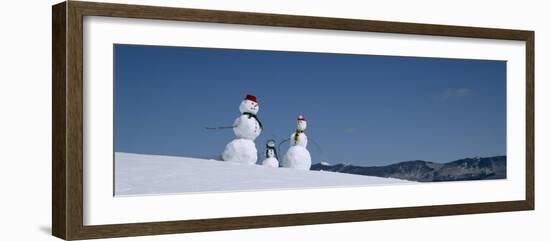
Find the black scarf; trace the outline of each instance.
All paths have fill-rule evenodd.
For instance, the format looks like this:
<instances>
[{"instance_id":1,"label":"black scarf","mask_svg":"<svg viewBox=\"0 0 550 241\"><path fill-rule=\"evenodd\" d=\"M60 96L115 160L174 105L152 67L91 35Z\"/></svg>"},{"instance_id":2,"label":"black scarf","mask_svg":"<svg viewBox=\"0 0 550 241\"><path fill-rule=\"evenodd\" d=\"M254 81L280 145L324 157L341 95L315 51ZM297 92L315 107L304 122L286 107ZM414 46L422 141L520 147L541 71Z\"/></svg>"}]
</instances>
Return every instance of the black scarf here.
<instances>
[{"instance_id":1,"label":"black scarf","mask_svg":"<svg viewBox=\"0 0 550 241\"><path fill-rule=\"evenodd\" d=\"M249 119L252 118L253 118L258 122L261 129L263 129L263 125L262 124L258 118L257 115L253 114L249 112L244 112L243 115L247 115Z\"/></svg>"}]
</instances>

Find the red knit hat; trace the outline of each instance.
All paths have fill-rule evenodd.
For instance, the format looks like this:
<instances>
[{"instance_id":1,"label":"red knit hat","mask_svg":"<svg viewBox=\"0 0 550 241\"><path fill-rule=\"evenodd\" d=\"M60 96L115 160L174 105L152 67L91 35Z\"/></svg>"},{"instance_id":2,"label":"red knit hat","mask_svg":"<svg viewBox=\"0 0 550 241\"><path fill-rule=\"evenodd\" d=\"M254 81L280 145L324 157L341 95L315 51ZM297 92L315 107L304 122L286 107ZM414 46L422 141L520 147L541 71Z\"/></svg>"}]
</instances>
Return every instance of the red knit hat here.
<instances>
[{"instance_id":1,"label":"red knit hat","mask_svg":"<svg viewBox=\"0 0 550 241\"><path fill-rule=\"evenodd\" d=\"M249 101L257 102L256 96L252 95L247 95L245 98L245 100L251 100Z\"/></svg>"},{"instance_id":2,"label":"red knit hat","mask_svg":"<svg viewBox=\"0 0 550 241\"><path fill-rule=\"evenodd\" d=\"M299 115L297 119L298 120L305 121L305 117L303 115Z\"/></svg>"}]
</instances>

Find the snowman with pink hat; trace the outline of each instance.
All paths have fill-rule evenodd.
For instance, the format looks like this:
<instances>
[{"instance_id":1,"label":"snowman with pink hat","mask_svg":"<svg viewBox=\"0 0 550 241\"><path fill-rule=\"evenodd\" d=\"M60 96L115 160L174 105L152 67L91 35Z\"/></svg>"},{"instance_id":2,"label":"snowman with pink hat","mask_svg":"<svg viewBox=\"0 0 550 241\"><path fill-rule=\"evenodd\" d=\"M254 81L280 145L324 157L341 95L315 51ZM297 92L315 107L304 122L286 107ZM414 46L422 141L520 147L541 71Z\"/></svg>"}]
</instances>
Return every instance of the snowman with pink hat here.
<instances>
[{"instance_id":1,"label":"snowman with pink hat","mask_svg":"<svg viewBox=\"0 0 550 241\"><path fill-rule=\"evenodd\" d=\"M297 119L297 124L295 132L291 134L290 141L290 146L288 150L283 159L282 166L289 168L305 170L310 170L311 164L311 157L309 151L306 149L308 141L305 131L307 124L304 115L299 115Z\"/></svg>"},{"instance_id":2,"label":"snowman with pink hat","mask_svg":"<svg viewBox=\"0 0 550 241\"><path fill-rule=\"evenodd\" d=\"M260 134L263 127L257 116L257 112L259 111L259 105L255 96L251 95L247 95L240 105L239 110L241 114L234 122L232 127L236 138L227 144L222 154L222 159L225 161L251 165L256 163L258 153L254 141Z\"/></svg>"}]
</instances>

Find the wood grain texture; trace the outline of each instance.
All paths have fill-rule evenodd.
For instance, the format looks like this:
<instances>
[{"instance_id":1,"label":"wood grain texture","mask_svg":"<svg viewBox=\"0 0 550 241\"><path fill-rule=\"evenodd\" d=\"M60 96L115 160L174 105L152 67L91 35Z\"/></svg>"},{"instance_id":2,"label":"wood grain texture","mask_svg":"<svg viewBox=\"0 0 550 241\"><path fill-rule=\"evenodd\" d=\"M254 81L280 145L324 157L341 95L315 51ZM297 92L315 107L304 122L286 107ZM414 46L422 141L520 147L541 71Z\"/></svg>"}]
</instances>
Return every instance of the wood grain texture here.
<instances>
[{"instance_id":1,"label":"wood grain texture","mask_svg":"<svg viewBox=\"0 0 550 241\"><path fill-rule=\"evenodd\" d=\"M77 5L68 2L67 9L67 92L67 127L66 131L67 145L67 184L67 211L69 215L67 216L68 230L67 229L68 239L74 239L79 237L79 233L83 228L83 16Z\"/></svg>"},{"instance_id":2,"label":"wood grain texture","mask_svg":"<svg viewBox=\"0 0 550 241\"><path fill-rule=\"evenodd\" d=\"M534 158L535 150L535 79L534 81L535 65L534 61L535 59L535 32L530 32L525 40L526 42L526 118L526 190L526 201L529 205L531 210L535 208L535 162Z\"/></svg>"},{"instance_id":3,"label":"wood grain texture","mask_svg":"<svg viewBox=\"0 0 550 241\"><path fill-rule=\"evenodd\" d=\"M217 23L223 23L265 26L311 28L318 29L376 32L422 35L463 37L496 39L517 40L525 40L532 31L502 29L426 24L382 21L305 16L259 13L227 11L192 9L135 5L101 3L91 2L78 2L72 1L73 5L81 9L83 15L90 16L100 16L134 18L187 21Z\"/></svg>"},{"instance_id":4,"label":"wood grain texture","mask_svg":"<svg viewBox=\"0 0 550 241\"><path fill-rule=\"evenodd\" d=\"M55 236L68 240L179 233L254 228L377 220L510 211L530 210L534 209L534 32L530 31L426 24L300 16L204 10L116 4L71 1L53 6L52 77L53 92L52 211L52 231ZM394 208L365 210L358 210L226 218L145 223L83 226L83 51L83 16L101 16L201 22L323 29L442 36L526 41L526 139L526 189L525 200L515 200L500 202Z\"/></svg>"},{"instance_id":5,"label":"wood grain texture","mask_svg":"<svg viewBox=\"0 0 550 241\"><path fill-rule=\"evenodd\" d=\"M65 137L66 131L66 124L65 120L66 110L66 101L65 97L66 89L66 74L65 70L66 62L66 53L65 49L66 43L66 24L65 17L66 3L60 3L52 7L52 234L57 237L66 238L66 197L66 160L65 156L66 152L66 141Z\"/></svg>"},{"instance_id":6,"label":"wood grain texture","mask_svg":"<svg viewBox=\"0 0 550 241\"><path fill-rule=\"evenodd\" d=\"M360 210L292 214L227 218L181 221L143 223L89 226L86 225L78 237L83 239L115 237L151 235L226 230L258 228L334 223L380 220L424 217L467 214L501 212L506 211L517 211L530 209L525 201L512 201L510 202L502 202L471 204L448 205L417 207L394 208L384 209Z\"/></svg>"}]
</instances>

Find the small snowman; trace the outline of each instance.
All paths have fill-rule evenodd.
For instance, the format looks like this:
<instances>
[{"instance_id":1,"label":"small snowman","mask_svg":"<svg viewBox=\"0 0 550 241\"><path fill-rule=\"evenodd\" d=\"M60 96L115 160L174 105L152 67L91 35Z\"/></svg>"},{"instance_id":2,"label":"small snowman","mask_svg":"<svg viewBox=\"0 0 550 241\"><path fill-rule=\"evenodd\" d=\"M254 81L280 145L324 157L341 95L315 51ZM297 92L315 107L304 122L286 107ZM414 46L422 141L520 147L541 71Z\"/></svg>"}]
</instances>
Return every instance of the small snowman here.
<instances>
[{"instance_id":1,"label":"small snowman","mask_svg":"<svg viewBox=\"0 0 550 241\"><path fill-rule=\"evenodd\" d=\"M265 152L266 159L263 160L262 163L263 166L274 167L279 167L279 162L277 159L277 155L275 147L275 141L271 139L267 141L266 146L266 154Z\"/></svg>"},{"instance_id":2,"label":"small snowman","mask_svg":"<svg viewBox=\"0 0 550 241\"><path fill-rule=\"evenodd\" d=\"M307 126L307 123L303 115L299 115L297 119L297 127L295 132L291 135L290 140L290 146L288 150L283 159L282 166L284 167L303 170L310 170L311 164L311 157L309 151L306 149L308 140L305 132L304 132Z\"/></svg>"},{"instance_id":3,"label":"small snowman","mask_svg":"<svg viewBox=\"0 0 550 241\"><path fill-rule=\"evenodd\" d=\"M262 130L262 125L256 115L259 109L259 106L255 96L251 95L247 95L240 105L239 108L241 115L237 117L233 124L233 130L236 136L236 138L227 144L222 154L222 159L225 161L251 165L256 163L257 159L257 150L254 141L260 134Z\"/></svg>"}]
</instances>

